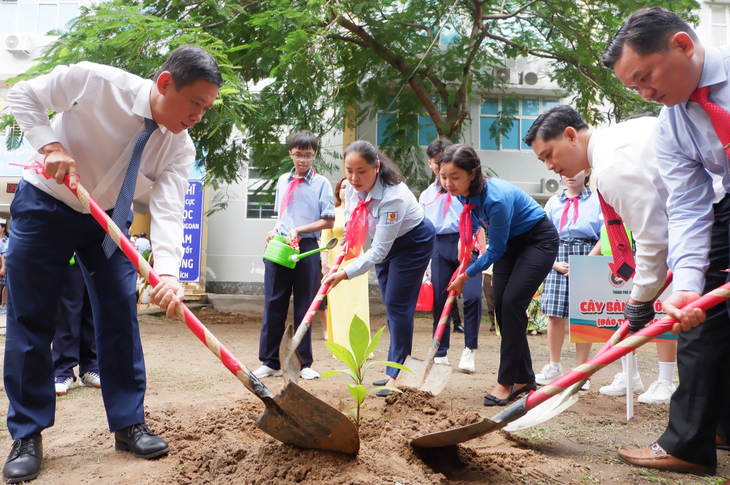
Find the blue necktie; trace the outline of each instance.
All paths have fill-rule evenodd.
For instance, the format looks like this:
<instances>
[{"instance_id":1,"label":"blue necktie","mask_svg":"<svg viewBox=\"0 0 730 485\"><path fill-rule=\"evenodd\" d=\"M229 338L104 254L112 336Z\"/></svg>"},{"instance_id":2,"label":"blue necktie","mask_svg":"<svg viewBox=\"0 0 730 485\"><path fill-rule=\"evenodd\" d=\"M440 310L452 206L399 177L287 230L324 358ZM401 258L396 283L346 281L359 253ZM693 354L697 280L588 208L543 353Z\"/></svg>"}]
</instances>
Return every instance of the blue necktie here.
<instances>
[{"instance_id":1,"label":"blue necktie","mask_svg":"<svg viewBox=\"0 0 730 485\"><path fill-rule=\"evenodd\" d=\"M135 144L129 164L114 209L112 216L112 220L120 229L125 226L133 198L136 185L136 181L142 154L145 146L153 132L158 128L158 124L152 120L145 118L145 129L139 136ZM112 238L107 234L102 245L107 258L110 258L117 247Z\"/></svg>"}]
</instances>

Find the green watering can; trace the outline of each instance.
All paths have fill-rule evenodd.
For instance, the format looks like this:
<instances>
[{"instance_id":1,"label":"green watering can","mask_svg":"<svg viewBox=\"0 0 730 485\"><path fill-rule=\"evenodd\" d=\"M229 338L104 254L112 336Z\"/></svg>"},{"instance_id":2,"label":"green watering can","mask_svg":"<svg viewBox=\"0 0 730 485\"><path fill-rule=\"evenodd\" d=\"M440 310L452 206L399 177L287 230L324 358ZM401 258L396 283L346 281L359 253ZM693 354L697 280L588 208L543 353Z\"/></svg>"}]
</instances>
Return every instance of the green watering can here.
<instances>
[{"instance_id":1,"label":"green watering can","mask_svg":"<svg viewBox=\"0 0 730 485\"><path fill-rule=\"evenodd\" d=\"M268 242L263 255L263 258L291 269L295 268L296 262L303 258L325 250L332 250L338 243L338 239L334 238L330 239L326 246L300 254L298 249L293 249L285 240L283 236L277 235Z\"/></svg>"}]
</instances>

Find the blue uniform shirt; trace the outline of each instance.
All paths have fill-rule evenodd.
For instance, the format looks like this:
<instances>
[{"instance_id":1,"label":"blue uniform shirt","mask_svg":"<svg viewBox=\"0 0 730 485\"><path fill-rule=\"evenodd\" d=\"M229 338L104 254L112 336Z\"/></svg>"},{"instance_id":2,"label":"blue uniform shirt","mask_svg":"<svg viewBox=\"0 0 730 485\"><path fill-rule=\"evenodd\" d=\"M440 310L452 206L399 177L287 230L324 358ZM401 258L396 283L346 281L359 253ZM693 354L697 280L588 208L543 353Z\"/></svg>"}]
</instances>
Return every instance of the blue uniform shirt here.
<instances>
[{"instance_id":1,"label":"blue uniform shirt","mask_svg":"<svg viewBox=\"0 0 730 485\"><path fill-rule=\"evenodd\" d=\"M290 181L295 177L295 168L288 174L282 174L277 183L275 205L275 210L279 216L277 227L279 235L286 236L291 229L316 222L321 219L335 219L335 210L333 202L333 192L331 184L324 176L316 174L311 167L304 179L294 191L284 213L280 213L280 206ZM300 233L301 238L320 238L320 231L306 233Z\"/></svg>"},{"instance_id":2,"label":"blue uniform shirt","mask_svg":"<svg viewBox=\"0 0 730 485\"><path fill-rule=\"evenodd\" d=\"M437 180L421 193L419 201L425 212L425 217L429 219L434 226L436 235L459 233L459 221L461 212L463 207L460 201L455 197L451 197L451 203L445 217L444 216L444 208L448 193L441 193L442 186Z\"/></svg>"},{"instance_id":3,"label":"blue uniform shirt","mask_svg":"<svg viewBox=\"0 0 730 485\"><path fill-rule=\"evenodd\" d=\"M487 178L485 188L476 197L467 200L463 196L459 196L460 201L477 206L471 211L473 232L477 231L480 226L485 227L488 233L489 246L486 252L466 269L466 273L470 278L476 276L497 261L505 252L508 239L526 232L532 228L538 222L545 217L545 212L541 206L524 192L508 182L493 178Z\"/></svg>"},{"instance_id":4,"label":"blue uniform shirt","mask_svg":"<svg viewBox=\"0 0 730 485\"><path fill-rule=\"evenodd\" d=\"M668 264L674 275L673 289L702 293L704 285L704 274L709 264L709 258L714 196L712 176L718 179L726 192L730 190L730 175L728 167L728 158L706 112L699 104L688 100L669 108L663 108L657 123L656 154L660 174L668 190L667 211L669 222L669 245ZM730 85L728 77L730 70L730 46L717 47L705 46L705 55L703 69L698 87L712 86L708 99L730 113Z\"/></svg>"},{"instance_id":5,"label":"blue uniform shirt","mask_svg":"<svg viewBox=\"0 0 730 485\"><path fill-rule=\"evenodd\" d=\"M599 240L602 223L598 216L601 214L600 202L597 193L592 191L591 187L585 187L583 191L579 194L578 207L578 218L574 223L574 216L575 206L571 202L565 223L561 231L560 226L562 217L567 201L566 189L550 198L546 204L544 209L548 216L555 226L559 233L560 239L575 238L582 238Z\"/></svg>"},{"instance_id":6,"label":"blue uniform shirt","mask_svg":"<svg viewBox=\"0 0 730 485\"><path fill-rule=\"evenodd\" d=\"M346 190L346 219L349 223L350 214L357 206L359 199L372 201L368 206L369 234L372 240L370 249L363 253L344 269L350 280L367 272L369 268L382 261L388 254L395 240L406 234L420 224L425 216L422 208L409 188L402 182L396 185L382 185L379 175L370 193L356 192L349 183Z\"/></svg>"}]
</instances>

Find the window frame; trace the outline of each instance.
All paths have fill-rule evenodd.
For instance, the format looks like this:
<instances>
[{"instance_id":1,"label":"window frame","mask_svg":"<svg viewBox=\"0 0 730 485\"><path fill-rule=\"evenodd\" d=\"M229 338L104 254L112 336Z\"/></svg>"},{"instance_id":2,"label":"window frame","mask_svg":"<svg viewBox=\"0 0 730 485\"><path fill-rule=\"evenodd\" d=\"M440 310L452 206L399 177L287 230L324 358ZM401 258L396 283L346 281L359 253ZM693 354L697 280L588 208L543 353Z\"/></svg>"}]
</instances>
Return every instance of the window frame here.
<instances>
[{"instance_id":1,"label":"window frame","mask_svg":"<svg viewBox=\"0 0 730 485\"><path fill-rule=\"evenodd\" d=\"M530 126L540 114L553 107L561 105L561 98L556 97L544 96L518 95L519 94L507 95L501 94L499 95L488 95L482 97L478 106L479 112L479 124L478 128L479 146L479 150L488 151L522 152L532 150L529 146L525 145L522 139L527 132L523 128L523 121L531 121ZM517 144L517 148L506 148L503 146L504 136L497 140L492 139L487 132L487 138L483 140L483 124L485 119L498 119L504 108L504 100L517 100L517 113L513 115L515 120L512 122L517 124L516 131L518 137ZM532 114L524 114L524 109L523 102L526 100L534 100L538 101L538 112L536 115ZM483 106L488 100L497 100L497 112L486 114L482 112ZM486 147L487 143L495 144L497 148L492 148ZM516 128L513 123L513 130ZM546 106L547 101L550 105Z\"/></svg>"}]
</instances>

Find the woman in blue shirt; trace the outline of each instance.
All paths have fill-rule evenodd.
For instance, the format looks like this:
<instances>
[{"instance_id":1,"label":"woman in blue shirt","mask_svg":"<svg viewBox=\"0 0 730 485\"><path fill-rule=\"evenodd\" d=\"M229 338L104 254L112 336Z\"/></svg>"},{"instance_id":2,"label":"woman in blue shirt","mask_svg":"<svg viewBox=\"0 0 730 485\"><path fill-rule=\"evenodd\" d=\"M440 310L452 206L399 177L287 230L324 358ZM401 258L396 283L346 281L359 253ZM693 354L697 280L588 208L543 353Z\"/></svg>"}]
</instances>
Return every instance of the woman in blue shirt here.
<instances>
[{"instance_id":1,"label":"woman in blue shirt","mask_svg":"<svg viewBox=\"0 0 730 485\"><path fill-rule=\"evenodd\" d=\"M499 179L486 178L482 171L480 159L474 149L468 145L460 144L447 149L439 158L439 169L443 187L453 196L457 196L470 211L463 216L470 215L473 234L480 227L486 227L490 244L486 252L466 269L466 273L457 277L448 289L462 292L466 280L477 275L494 263L493 280L496 318L502 333L500 364L497 383L491 393L485 396L484 406L503 406L523 393L537 390L526 333L527 323L526 311L532 297L552 267L558 252L559 241L556 229L537 202L515 186Z\"/></svg>"},{"instance_id":2,"label":"woman in blue shirt","mask_svg":"<svg viewBox=\"0 0 730 485\"><path fill-rule=\"evenodd\" d=\"M344 279L350 279L365 273L374 265L387 313L387 322L391 337L388 360L402 365L411 351L415 310L422 279L432 253L434 242L434 226L424 215L424 211L392 162L369 142L360 140L350 144L345 153L345 169L349 184L346 194L346 240L348 247L348 257L355 257L353 262L324 280L334 286ZM386 372L388 379L377 384L393 386L399 370L389 366ZM370 249L360 255L360 251L368 234L372 237ZM387 396L390 391L383 389L376 394L382 397Z\"/></svg>"}]
</instances>

